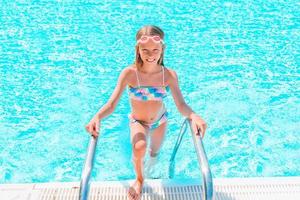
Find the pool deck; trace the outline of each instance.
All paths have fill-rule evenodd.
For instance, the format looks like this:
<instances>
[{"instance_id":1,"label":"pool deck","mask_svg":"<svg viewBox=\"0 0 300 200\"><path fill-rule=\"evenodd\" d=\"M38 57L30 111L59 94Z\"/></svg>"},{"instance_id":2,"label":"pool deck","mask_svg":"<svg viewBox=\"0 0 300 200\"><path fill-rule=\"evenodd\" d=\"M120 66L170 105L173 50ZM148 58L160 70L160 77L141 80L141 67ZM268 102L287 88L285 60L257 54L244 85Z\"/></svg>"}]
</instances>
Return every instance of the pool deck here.
<instances>
[{"instance_id":1,"label":"pool deck","mask_svg":"<svg viewBox=\"0 0 300 200\"><path fill-rule=\"evenodd\" d=\"M276 200L282 199L287 200L300 200L300 177L264 177L262 178L217 178L213 179L214 183L215 196L215 200L243 200L247 199ZM80 182L53 182L51 183L40 183L18 184L0 184L0 200L78 200ZM142 200L197 200L201 199L202 188L200 187L201 179L154 179L154 180L146 179L143 194ZM104 200L127 200L126 191L133 180L126 181L111 181L91 182L89 200L103 199Z\"/></svg>"}]
</instances>

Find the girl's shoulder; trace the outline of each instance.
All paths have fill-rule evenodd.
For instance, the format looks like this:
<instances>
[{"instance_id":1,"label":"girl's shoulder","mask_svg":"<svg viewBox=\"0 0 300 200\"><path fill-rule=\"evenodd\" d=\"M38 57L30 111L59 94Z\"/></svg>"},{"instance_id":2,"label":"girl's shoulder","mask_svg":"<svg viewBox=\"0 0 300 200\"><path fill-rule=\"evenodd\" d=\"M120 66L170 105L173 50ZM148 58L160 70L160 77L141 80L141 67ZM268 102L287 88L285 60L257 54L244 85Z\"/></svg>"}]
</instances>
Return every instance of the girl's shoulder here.
<instances>
[{"instance_id":1,"label":"girl's shoulder","mask_svg":"<svg viewBox=\"0 0 300 200\"><path fill-rule=\"evenodd\" d=\"M176 71L168 67L165 67L165 73L166 81L168 85L171 85L178 82L178 77Z\"/></svg>"},{"instance_id":2,"label":"girl's shoulder","mask_svg":"<svg viewBox=\"0 0 300 200\"><path fill-rule=\"evenodd\" d=\"M134 64L133 66L132 64L127 66L122 70L121 74L122 72L125 76L128 84L129 83L130 83L134 81L135 75L135 69L136 71Z\"/></svg>"},{"instance_id":3,"label":"girl's shoulder","mask_svg":"<svg viewBox=\"0 0 300 200\"><path fill-rule=\"evenodd\" d=\"M165 66L164 69L165 67L165 74L171 78L176 78L177 76L176 72L174 72L176 71L170 68Z\"/></svg>"},{"instance_id":4,"label":"girl's shoulder","mask_svg":"<svg viewBox=\"0 0 300 200\"><path fill-rule=\"evenodd\" d=\"M130 85L134 85L136 82L136 70L137 70L135 65L134 64L130 64L123 69L121 73L124 73L125 76L128 84ZM173 82L177 77L176 72L172 69L168 67L164 66L164 71L165 81L168 85L169 82Z\"/></svg>"},{"instance_id":5,"label":"girl's shoulder","mask_svg":"<svg viewBox=\"0 0 300 200\"><path fill-rule=\"evenodd\" d=\"M164 66L165 72L169 73L173 73L174 71L174 70L167 66Z\"/></svg>"},{"instance_id":6,"label":"girl's shoulder","mask_svg":"<svg viewBox=\"0 0 300 200\"><path fill-rule=\"evenodd\" d=\"M124 69L120 72L128 75L131 74L133 71L134 73L135 67L134 69L134 65L129 65L124 68L122 68Z\"/></svg>"},{"instance_id":7,"label":"girl's shoulder","mask_svg":"<svg viewBox=\"0 0 300 200\"><path fill-rule=\"evenodd\" d=\"M128 76L132 76L132 74L135 74L136 67L132 64L127 66L123 69L124 73L125 71Z\"/></svg>"}]
</instances>

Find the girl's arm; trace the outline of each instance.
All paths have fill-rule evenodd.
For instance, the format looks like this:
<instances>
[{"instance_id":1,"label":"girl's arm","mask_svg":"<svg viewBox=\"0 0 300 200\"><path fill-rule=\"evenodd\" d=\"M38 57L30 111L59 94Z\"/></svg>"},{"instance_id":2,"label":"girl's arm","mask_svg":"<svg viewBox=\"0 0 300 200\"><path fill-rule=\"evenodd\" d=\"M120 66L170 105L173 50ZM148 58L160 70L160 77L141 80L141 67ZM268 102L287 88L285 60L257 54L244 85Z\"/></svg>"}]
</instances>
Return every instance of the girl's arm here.
<instances>
[{"instance_id":1,"label":"girl's arm","mask_svg":"<svg viewBox=\"0 0 300 200\"><path fill-rule=\"evenodd\" d=\"M192 115L196 114L194 112L185 102L180 89L179 86L177 73L173 70L171 70L169 69L171 75L170 77L170 81L169 86L171 90L174 101L179 112L184 116L190 119L191 119Z\"/></svg>"},{"instance_id":2,"label":"girl's arm","mask_svg":"<svg viewBox=\"0 0 300 200\"><path fill-rule=\"evenodd\" d=\"M117 84L112 94L109 99L105 105L101 107L94 117L95 118L99 120L100 120L106 117L112 113L116 107L121 96L127 84L127 77L130 69L126 68L120 73L117 83Z\"/></svg>"},{"instance_id":3,"label":"girl's arm","mask_svg":"<svg viewBox=\"0 0 300 200\"><path fill-rule=\"evenodd\" d=\"M184 116L192 120L193 128L196 134L198 132L198 128L199 130L200 128L202 135L203 138L207 127L207 126L204 120L191 109L185 102L181 92L179 88L178 77L175 71L169 69L170 75L170 79L169 86L171 90L173 98L175 102L177 108L180 113Z\"/></svg>"},{"instance_id":4,"label":"girl's arm","mask_svg":"<svg viewBox=\"0 0 300 200\"><path fill-rule=\"evenodd\" d=\"M100 120L104 118L112 113L116 107L119 100L127 84L127 79L129 71L128 67L127 69L126 67L120 74L118 79L117 84L110 98L106 104L100 108L100 109L85 127L86 131L90 133L94 137L98 137L100 129Z\"/></svg>"}]
</instances>

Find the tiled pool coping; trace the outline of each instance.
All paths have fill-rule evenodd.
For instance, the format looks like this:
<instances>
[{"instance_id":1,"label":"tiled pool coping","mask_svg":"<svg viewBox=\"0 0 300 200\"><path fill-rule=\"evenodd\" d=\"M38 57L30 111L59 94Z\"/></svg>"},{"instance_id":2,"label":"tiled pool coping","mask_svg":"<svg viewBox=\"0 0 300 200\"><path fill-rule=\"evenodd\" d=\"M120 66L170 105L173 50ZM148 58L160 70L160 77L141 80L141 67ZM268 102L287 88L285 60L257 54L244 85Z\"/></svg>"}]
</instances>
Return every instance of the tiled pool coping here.
<instances>
[{"instance_id":1,"label":"tiled pool coping","mask_svg":"<svg viewBox=\"0 0 300 200\"><path fill-rule=\"evenodd\" d=\"M300 199L300 177L263 177L261 178L217 178L213 179L214 183L215 199L229 200L250 199L280 199L293 200ZM79 195L79 182L53 182L51 183L40 183L18 184L0 184L0 194L1 200L64 200L68 199L77 200ZM144 187L142 200L156 200L160 199L169 200L184 200L199 200L202 192L201 183L201 179L157 179L153 180L147 179ZM126 181L108 181L92 182L89 199L119 200L123 199L127 199L126 192L133 180L128 180Z\"/></svg>"}]
</instances>

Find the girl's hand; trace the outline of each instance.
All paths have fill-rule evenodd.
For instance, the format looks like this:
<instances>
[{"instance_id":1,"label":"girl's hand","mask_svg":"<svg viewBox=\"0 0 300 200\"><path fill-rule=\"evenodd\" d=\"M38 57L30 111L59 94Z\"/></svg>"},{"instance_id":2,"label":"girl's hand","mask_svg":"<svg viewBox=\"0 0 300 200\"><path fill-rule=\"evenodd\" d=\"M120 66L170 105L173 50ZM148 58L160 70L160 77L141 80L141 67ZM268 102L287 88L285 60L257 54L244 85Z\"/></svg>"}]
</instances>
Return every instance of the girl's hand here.
<instances>
[{"instance_id":1,"label":"girl's hand","mask_svg":"<svg viewBox=\"0 0 300 200\"><path fill-rule=\"evenodd\" d=\"M201 138L203 138L204 137L207 126L206 122L199 116L195 114L192 114L191 117L192 123L192 127L193 125L192 129L195 130L195 134L197 134L200 132L198 131L200 128L201 134Z\"/></svg>"},{"instance_id":2,"label":"girl's hand","mask_svg":"<svg viewBox=\"0 0 300 200\"><path fill-rule=\"evenodd\" d=\"M85 126L87 132L88 132L94 137L98 137L100 128L100 121L97 117L93 117L95 118L92 118L90 122Z\"/></svg>"}]
</instances>

